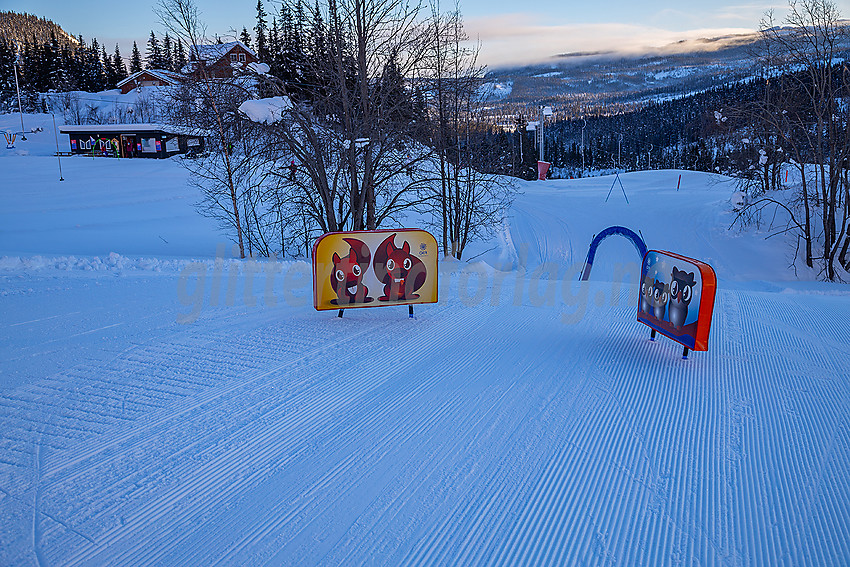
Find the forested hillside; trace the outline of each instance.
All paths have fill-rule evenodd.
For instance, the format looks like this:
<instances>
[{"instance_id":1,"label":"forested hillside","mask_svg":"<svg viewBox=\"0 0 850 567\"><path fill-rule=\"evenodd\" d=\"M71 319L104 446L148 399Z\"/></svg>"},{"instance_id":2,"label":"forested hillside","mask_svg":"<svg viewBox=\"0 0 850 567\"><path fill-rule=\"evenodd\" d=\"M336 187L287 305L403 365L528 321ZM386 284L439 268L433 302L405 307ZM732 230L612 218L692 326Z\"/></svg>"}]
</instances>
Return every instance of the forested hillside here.
<instances>
[{"instance_id":1,"label":"forested hillside","mask_svg":"<svg viewBox=\"0 0 850 567\"><path fill-rule=\"evenodd\" d=\"M56 37L60 44L68 44L75 45L77 40L58 25L50 20L26 13L22 14L11 12L0 11L0 38L7 43L15 43L22 44L27 42L39 44L47 43L51 39L51 34Z\"/></svg>"}]
</instances>

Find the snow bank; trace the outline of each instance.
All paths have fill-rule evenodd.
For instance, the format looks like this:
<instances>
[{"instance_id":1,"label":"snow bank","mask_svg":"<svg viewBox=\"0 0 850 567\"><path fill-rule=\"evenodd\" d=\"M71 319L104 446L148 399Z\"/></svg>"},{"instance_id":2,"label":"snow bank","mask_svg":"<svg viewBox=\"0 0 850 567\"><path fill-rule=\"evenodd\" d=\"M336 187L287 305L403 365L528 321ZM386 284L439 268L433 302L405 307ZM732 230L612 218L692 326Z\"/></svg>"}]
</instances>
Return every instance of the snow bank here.
<instances>
[{"instance_id":1,"label":"snow bank","mask_svg":"<svg viewBox=\"0 0 850 567\"><path fill-rule=\"evenodd\" d=\"M72 256L46 257L38 255L28 257L6 256L0 257L0 271L23 271L28 272L44 270L81 271L111 271L115 272L128 270L149 271L157 272L162 271L178 271L184 268L191 261L187 260L165 260L154 258L129 258L113 252L104 257L82 257Z\"/></svg>"},{"instance_id":2,"label":"snow bank","mask_svg":"<svg viewBox=\"0 0 850 567\"><path fill-rule=\"evenodd\" d=\"M32 272L52 270L67 271L108 272L118 272L131 271L177 273L190 265L202 264L210 269L214 267L216 261L223 262L223 266L227 268L232 264L243 265L247 262L268 262L264 259L243 260L234 258L220 258L216 260L184 259L165 259L146 257L132 258L113 252L104 257L96 256L90 257L69 255L65 256L47 257L39 255L31 256L0 256L0 273L17 272ZM285 261L287 265L293 262Z\"/></svg>"},{"instance_id":3,"label":"snow bank","mask_svg":"<svg viewBox=\"0 0 850 567\"><path fill-rule=\"evenodd\" d=\"M239 107L239 111L252 121L267 124L272 124L281 120L284 112L292 109L292 101L287 97L273 97L256 100L251 100L243 102Z\"/></svg>"}]
</instances>

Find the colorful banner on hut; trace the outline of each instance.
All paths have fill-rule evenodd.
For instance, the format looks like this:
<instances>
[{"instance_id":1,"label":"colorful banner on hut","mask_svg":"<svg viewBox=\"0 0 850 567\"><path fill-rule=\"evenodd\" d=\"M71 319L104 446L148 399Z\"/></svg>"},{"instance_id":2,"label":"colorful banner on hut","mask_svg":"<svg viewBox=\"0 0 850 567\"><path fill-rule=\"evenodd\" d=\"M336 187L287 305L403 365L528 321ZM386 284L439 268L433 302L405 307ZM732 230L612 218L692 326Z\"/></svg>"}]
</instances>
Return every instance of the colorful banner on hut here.
<instances>
[{"instance_id":1,"label":"colorful banner on hut","mask_svg":"<svg viewBox=\"0 0 850 567\"><path fill-rule=\"evenodd\" d=\"M643 258L640 294L637 319L660 333L692 350L699 351L707 350L716 289L716 277L713 269L708 264L670 252L649 250Z\"/></svg>"},{"instance_id":2,"label":"colorful banner on hut","mask_svg":"<svg viewBox=\"0 0 850 567\"><path fill-rule=\"evenodd\" d=\"M436 239L428 232L416 229L359 231L328 233L318 239L313 248L313 293L315 310L324 310L429 303L438 302L438 251Z\"/></svg>"}]
</instances>

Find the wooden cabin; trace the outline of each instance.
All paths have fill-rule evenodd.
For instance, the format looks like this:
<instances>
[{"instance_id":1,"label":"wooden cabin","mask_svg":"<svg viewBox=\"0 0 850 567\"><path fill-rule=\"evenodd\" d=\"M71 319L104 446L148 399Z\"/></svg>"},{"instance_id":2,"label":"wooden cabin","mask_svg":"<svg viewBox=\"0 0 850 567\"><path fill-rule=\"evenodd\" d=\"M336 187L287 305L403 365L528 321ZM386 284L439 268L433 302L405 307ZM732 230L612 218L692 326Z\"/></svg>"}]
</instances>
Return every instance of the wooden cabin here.
<instances>
[{"instance_id":1,"label":"wooden cabin","mask_svg":"<svg viewBox=\"0 0 850 567\"><path fill-rule=\"evenodd\" d=\"M248 64L258 62L258 58L256 53L240 41L234 41L229 43L208 45L200 45L190 50L190 62L182 71L187 74L201 75L201 65L209 78L232 78L235 70L245 68Z\"/></svg>"},{"instance_id":2,"label":"wooden cabin","mask_svg":"<svg viewBox=\"0 0 850 567\"><path fill-rule=\"evenodd\" d=\"M171 86L179 84L186 78L179 73L158 69L145 69L132 74L128 77L117 84L117 88L120 89L122 94L126 94L136 88L152 86Z\"/></svg>"}]
</instances>

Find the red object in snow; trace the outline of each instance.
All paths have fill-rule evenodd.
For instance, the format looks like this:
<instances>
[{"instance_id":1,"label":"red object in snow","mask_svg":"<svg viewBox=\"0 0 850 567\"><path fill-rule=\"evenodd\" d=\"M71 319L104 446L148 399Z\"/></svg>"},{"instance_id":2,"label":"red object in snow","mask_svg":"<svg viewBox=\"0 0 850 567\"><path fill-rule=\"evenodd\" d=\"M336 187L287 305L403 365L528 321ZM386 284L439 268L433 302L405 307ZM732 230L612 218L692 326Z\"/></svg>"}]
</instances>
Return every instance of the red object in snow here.
<instances>
[{"instance_id":1,"label":"red object in snow","mask_svg":"<svg viewBox=\"0 0 850 567\"><path fill-rule=\"evenodd\" d=\"M548 171L552 163L543 161L538 161L538 180L546 180Z\"/></svg>"}]
</instances>

